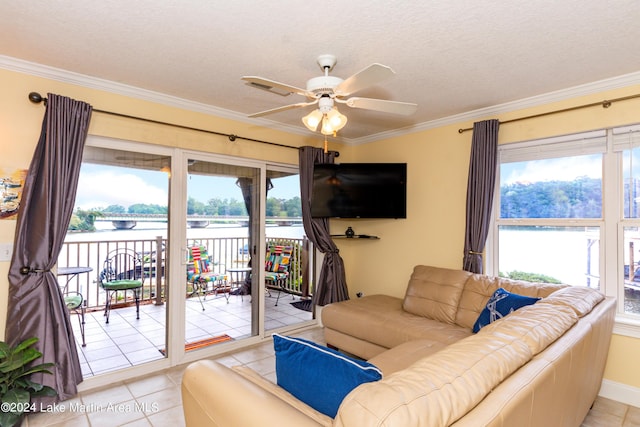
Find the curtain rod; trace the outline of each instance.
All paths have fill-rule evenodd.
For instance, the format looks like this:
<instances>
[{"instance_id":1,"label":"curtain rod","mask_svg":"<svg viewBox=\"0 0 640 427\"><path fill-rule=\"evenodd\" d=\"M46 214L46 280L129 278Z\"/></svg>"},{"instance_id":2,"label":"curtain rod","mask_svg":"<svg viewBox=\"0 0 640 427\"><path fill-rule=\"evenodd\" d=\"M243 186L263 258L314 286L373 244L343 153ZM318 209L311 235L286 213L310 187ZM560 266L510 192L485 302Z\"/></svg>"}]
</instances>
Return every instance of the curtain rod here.
<instances>
[{"instance_id":1,"label":"curtain rod","mask_svg":"<svg viewBox=\"0 0 640 427\"><path fill-rule=\"evenodd\" d=\"M221 136L228 137L229 141L233 142L239 139L254 142L292 149L298 150L298 147L291 146L267 141L244 137L233 134L228 134L220 132L177 124L125 114L97 109L92 110L96 112L124 118L142 121L155 124L165 125L182 129L196 131ZM43 102L46 106L47 99L36 92L31 92L28 96L30 101L37 104ZM335 151L335 156L339 158L339 152Z\"/></svg>"},{"instance_id":2,"label":"curtain rod","mask_svg":"<svg viewBox=\"0 0 640 427\"><path fill-rule=\"evenodd\" d=\"M588 104L580 105L563 109L551 111L543 113L521 117L504 121L500 121L500 125L514 122L551 115L559 113L567 112L601 105L604 108L609 108L613 102L623 101L632 99L640 97L640 94L633 95L597 102ZM461 128L457 131L460 133L473 130L473 127L469 128Z\"/></svg>"}]
</instances>

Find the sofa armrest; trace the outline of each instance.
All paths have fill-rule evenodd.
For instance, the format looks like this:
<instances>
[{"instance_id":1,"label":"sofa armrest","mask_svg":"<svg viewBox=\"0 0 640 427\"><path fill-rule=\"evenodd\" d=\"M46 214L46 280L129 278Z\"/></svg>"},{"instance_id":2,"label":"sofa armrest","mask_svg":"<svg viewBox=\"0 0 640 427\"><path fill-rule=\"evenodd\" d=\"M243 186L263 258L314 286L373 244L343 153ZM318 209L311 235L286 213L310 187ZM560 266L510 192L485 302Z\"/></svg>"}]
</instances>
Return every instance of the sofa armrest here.
<instances>
[{"instance_id":1,"label":"sofa armrest","mask_svg":"<svg viewBox=\"0 0 640 427\"><path fill-rule=\"evenodd\" d=\"M185 420L187 427L202 427L251 426L256 425L265 426L300 427L311 426L318 427L320 424L291 405L225 366L210 360L200 360L189 365L185 371L182 381L182 398Z\"/></svg>"}]
</instances>

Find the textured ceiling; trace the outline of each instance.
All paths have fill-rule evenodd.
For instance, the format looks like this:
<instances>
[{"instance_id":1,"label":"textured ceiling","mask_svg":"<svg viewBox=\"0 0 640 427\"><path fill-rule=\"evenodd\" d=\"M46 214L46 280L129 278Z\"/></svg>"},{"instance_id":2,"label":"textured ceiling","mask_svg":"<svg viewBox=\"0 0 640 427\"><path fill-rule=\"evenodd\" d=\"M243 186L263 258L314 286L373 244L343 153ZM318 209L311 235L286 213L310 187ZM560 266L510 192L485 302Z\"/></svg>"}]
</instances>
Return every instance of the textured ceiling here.
<instances>
[{"instance_id":1,"label":"textured ceiling","mask_svg":"<svg viewBox=\"0 0 640 427\"><path fill-rule=\"evenodd\" d=\"M640 0L548 0L508 1L500 0L400 1L328 0L318 3L296 0L253 1L187 0L132 0L76 1L29 0L0 2L0 55L70 71L219 108L239 117L252 113L306 100L299 95L281 96L251 88L240 79L244 75L255 75L304 88L308 79L323 74L316 63L317 55L331 53L339 59L331 75L346 78L374 62L390 66L397 73L393 78L355 94L359 96L417 103L418 111L409 117L340 107L350 120L340 134L347 141L359 142L400 129L410 130L433 120L511 102L640 71ZM300 120L313 106L251 120L257 124L276 127L294 126L307 133Z\"/></svg>"}]
</instances>

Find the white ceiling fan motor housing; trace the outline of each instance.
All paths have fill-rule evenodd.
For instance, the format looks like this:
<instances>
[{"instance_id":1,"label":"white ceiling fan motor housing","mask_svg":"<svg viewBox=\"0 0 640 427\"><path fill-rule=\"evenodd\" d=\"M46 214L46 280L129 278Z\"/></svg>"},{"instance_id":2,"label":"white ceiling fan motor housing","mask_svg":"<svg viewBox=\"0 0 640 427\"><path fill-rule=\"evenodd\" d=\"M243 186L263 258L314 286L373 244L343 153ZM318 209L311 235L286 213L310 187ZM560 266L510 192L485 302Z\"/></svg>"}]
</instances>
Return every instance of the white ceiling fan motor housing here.
<instances>
[{"instance_id":1,"label":"white ceiling fan motor housing","mask_svg":"<svg viewBox=\"0 0 640 427\"><path fill-rule=\"evenodd\" d=\"M316 97L324 95L330 95L333 99L334 95L334 90L339 84L343 82L343 79L337 77L329 76L328 72L332 70L337 61L336 56L329 54L317 56L317 62L321 69L324 71L325 75L309 79L306 86L307 91L314 93Z\"/></svg>"},{"instance_id":2,"label":"white ceiling fan motor housing","mask_svg":"<svg viewBox=\"0 0 640 427\"><path fill-rule=\"evenodd\" d=\"M334 104L333 98L332 98L328 96L323 96L319 98L318 104L318 108L321 113L326 114L333 108Z\"/></svg>"},{"instance_id":3,"label":"white ceiling fan motor housing","mask_svg":"<svg viewBox=\"0 0 640 427\"><path fill-rule=\"evenodd\" d=\"M306 89L309 92L315 93L317 95L321 95L325 94L334 95L334 88L344 81L340 77L326 76L322 76L313 78L307 81Z\"/></svg>"}]
</instances>

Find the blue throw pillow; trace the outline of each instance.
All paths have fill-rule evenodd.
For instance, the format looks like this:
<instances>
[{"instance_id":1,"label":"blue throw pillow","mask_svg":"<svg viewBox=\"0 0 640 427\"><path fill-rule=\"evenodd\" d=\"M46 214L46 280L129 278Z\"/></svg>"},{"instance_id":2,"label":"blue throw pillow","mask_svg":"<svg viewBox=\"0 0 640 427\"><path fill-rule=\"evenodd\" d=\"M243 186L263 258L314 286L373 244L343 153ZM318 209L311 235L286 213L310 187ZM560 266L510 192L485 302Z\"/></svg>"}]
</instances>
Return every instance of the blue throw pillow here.
<instances>
[{"instance_id":1,"label":"blue throw pillow","mask_svg":"<svg viewBox=\"0 0 640 427\"><path fill-rule=\"evenodd\" d=\"M382 373L378 368L367 362L351 358L339 352L304 339L288 337L274 334L273 338L276 360L276 368L277 384L299 399L320 412L334 418L343 399L351 390L363 383L376 381L382 379Z\"/></svg>"},{"instance_id":2,"label":"blue throw pillow","mask_svg":"<svg viewBox=\"0 0 640 427\"><path fill-rule=\"evenodd\" d=\"M483 327L499 319L524 306L536 303L540 298L529 297L511 293L502 288L498 288L488 301L486 306L481 313L475 323L473 328L473 332L476 333Z\"/></svg>"}]
</instances>

